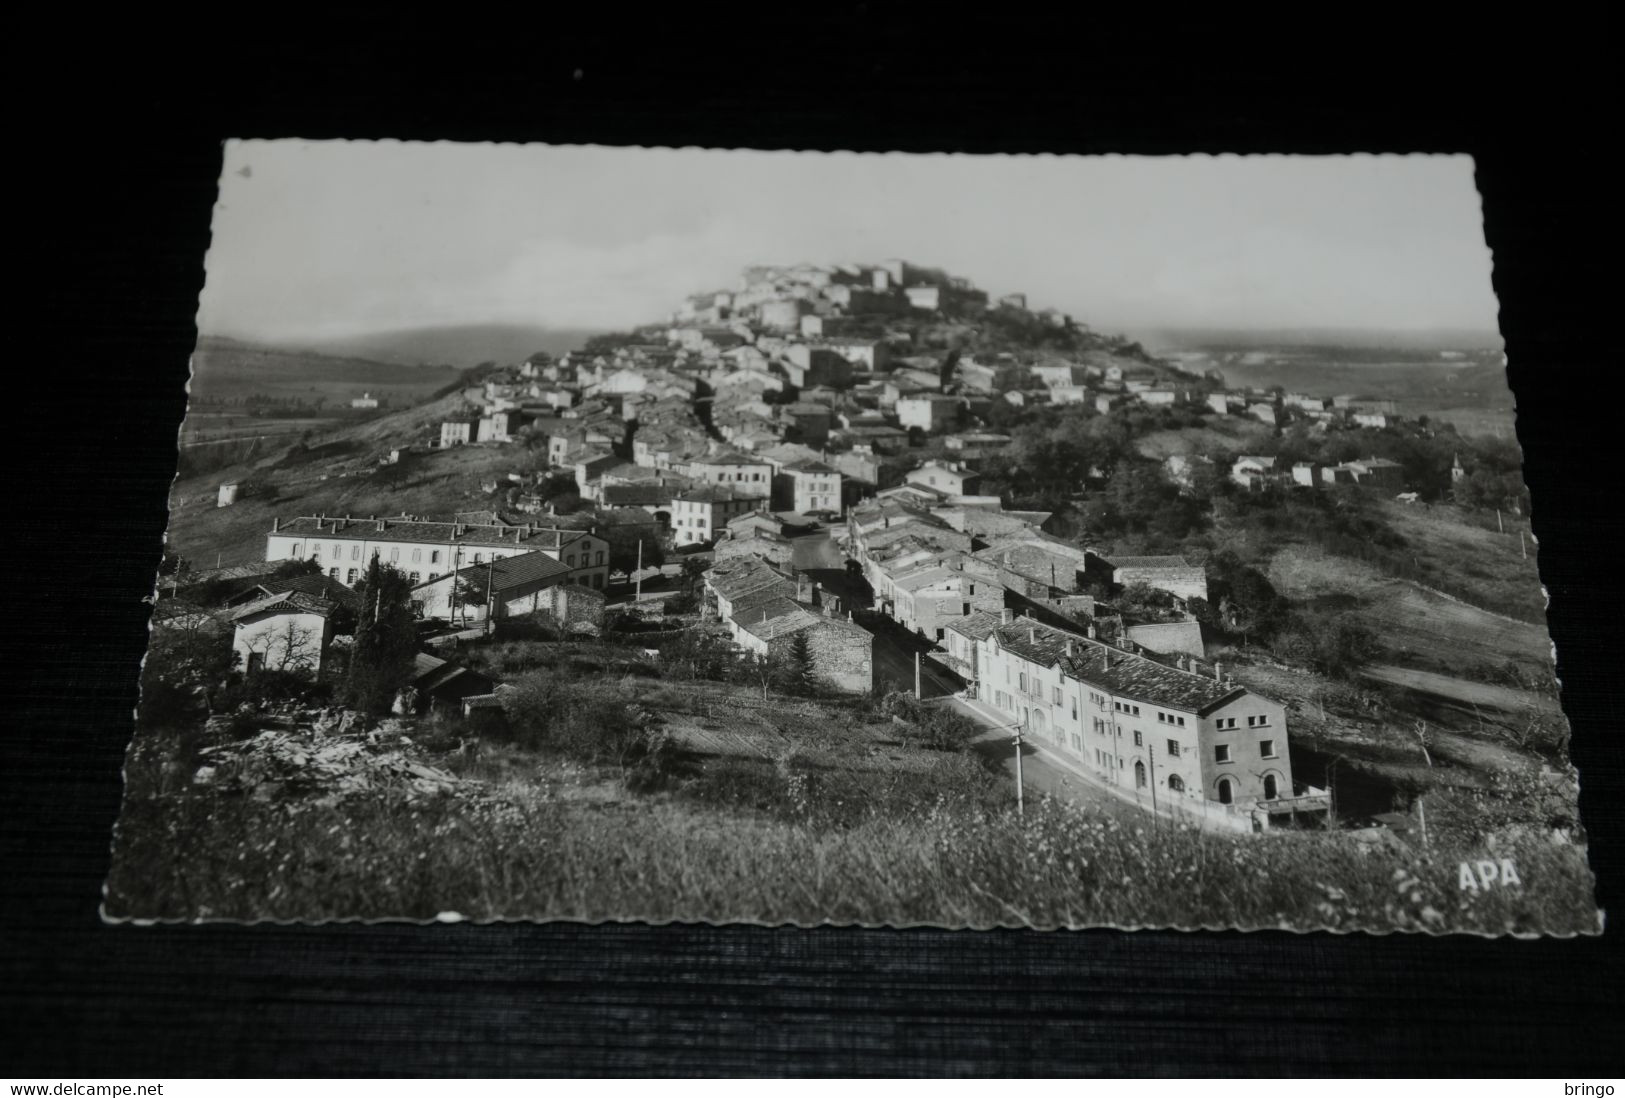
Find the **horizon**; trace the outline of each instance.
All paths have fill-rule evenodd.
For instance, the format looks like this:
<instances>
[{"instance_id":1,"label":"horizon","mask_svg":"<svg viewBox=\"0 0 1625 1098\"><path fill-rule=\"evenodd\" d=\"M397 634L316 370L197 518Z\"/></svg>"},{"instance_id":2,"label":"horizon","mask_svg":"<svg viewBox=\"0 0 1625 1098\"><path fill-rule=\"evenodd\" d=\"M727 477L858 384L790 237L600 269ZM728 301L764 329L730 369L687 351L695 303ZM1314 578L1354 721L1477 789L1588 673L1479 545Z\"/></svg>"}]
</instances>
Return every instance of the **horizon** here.
<instances>
[{"instance_id":1,"label":"horizon","mask_svg":"<svg viewBox=\"0 0 1625 1098\"><path fill-rule=\"evenodd\" d=\"M234 140L226 144L197 321L200 330L254 341L308 341L434 328L494 325L608 331L661 322L685 295L731 287L748 264L874 262L897 256L967 278L994 296L1023 291L1034 308L1057 308L1102 331L1256 330L1499 330L1470 156L1081 157L826 153L436 143Z\"/></svg>"}]
</instances>

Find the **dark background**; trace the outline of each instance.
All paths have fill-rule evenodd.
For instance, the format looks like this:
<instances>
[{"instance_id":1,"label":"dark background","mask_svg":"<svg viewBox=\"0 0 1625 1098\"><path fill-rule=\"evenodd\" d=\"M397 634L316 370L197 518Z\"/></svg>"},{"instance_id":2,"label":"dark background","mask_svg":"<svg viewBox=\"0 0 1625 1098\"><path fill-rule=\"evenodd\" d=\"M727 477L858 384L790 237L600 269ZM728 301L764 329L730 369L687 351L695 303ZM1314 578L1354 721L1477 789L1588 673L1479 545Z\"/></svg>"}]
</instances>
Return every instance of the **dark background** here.
<instances>
[{"instance_id":1,"label":"dark background","mask_svg":"<svg viewBox=\"0 0 1625 1098\"><path fill-rule=\"evenodd\" d=\"M1611 376L1618 367L1616 189L1602 162L1616 131L1602 31L1577 22L1438 30L1364 11L1297 11L1273 27L1197 26L1168 14L1135 28L1015 9L908 6L889 19L858 4L692 11L658 27L625 10L460 26L401 10L293 15L262 8L192 20L57 13L13 41L28 74L13 98L11 261L29 293L9 327L7 381L22 392L13 408L7 627L0 948L6 1074L46 1078L266 1074L868 1073L1543 1074L1579 1079L1618 1069L1619 938L1535 942L1265 933L1017 933L620 926L135 928L102 926L96 914L146 634L147 595L158 559L223 138L298 136L987 152L1471 152L1476 158L1555 638L1603 906L1618 907L1620 874L1619 416Z\"/></svg>"}]
</instances>

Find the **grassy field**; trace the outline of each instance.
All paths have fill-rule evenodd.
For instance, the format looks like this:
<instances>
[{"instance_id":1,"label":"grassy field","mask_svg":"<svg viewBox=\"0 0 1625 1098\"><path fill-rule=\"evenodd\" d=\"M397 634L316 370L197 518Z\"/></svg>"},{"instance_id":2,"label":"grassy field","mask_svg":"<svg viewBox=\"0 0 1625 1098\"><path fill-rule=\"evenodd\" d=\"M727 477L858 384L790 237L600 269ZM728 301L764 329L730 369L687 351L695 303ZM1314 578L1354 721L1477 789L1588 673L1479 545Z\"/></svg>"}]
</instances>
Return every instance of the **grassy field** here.
<instances>
[{"instance_id":1,"label":"grassy field","mask_svg":"<svg viewBox=\"0 0 1625 1098\"><path fill-rule=\"evenodd\" d=\"M350 401L367 393L398 408L418 403L457 379L459 371L449 366L405 366L358 357L283 350L204 336L193 357L189 394L199 409L219 401L240 401L253 396L312 403L321 399L327 408L347 407Z\"/></svg>"},{"instance_id":2,"label":"grassy field","mask_svg":"<svg viewBox=\"0 0 1625 1098\"><path fill-rule=\"evenodd\" d=\"M1159 460L1175 454L1184 455L1224 452L1241 453L1251 452L1257 444L1273 437L1274 429L1258 421L1236 416L1208 416L1204 427L1153 432L1138 439L1137 448L1143 456Z\"/></svg>"},{"instance_id":3,"label":"grassy field","mask_svg":"<svg viewBox=\"0 0 1625 1098\"><path fill-rule=\"evenodd\" d=\"M1386 661L1456 674L1482 664L1514 661L1539 667L1549 664L1551 643L1547 631L1541 626L1515 621L1422 590L1412 583L1388 576L1369 565L1328 554L1312 546L1291 545L1280 548L1271 559L1267 575L1284 596L1300 602L1332 601L1351 608L1375 635Z\"/></svg>"},{"instance_id":4,"label":"grassy field","mask_svg":"<svg viewBox=\"0 0 1625 1098\"><path fill-rule=\"evenodd\" d=\"M1058 800L1033 796L1023 818L1012 813L1007 786L971 752L923 748L910 722L883 718L854 703L778 699L766 714L743 712L750 693L733 686L654 686L645 680L603 697L658 710L685 746L684 765L660 788L633 793L614 765L584 763L541 747L488 739L435 751L436 729L417 729L389 746L461 776L447 791L431 794L343 793L321 788L236 794L190 782L196 748L159 731L137 737L105 904L109 916L169 920L516 918L970 927L1226 927L1482 933L1594 933L1598 929L1583 845L1512 827L1488 838L1497 856L1514 859L1525 886L1463 892L1457 868L1484 853L1484 833L1454 835L1444 810L1430 851L1334 831L1223 835L1169 826L1132 826Z\"/></svg>"},{"instance_id":5,"label":"grassy field","mask_svg":"<svg viewBox=\"0 0 1625 1098\"><path fill-rule=\"evenodd\" d=\"M177 480L171 491L170 546L201 564L238 564L262 559L273 517L312 514L395 515L405 511L444 519L454 511L488 507L492 498L480 490L481 482L534 468L540 457L519 444L462 447L411 455L397 471L380 473L379 460L392 448L423 437L442 420L461 411L462 399L454 395L414 408L349 425L315 436L306 452L287 457L287 445L263 445L257 458ZM230 481L260 483L266 493L248 496L228 508L216 508L218 484Z\"/></svg>"}]
</instances>

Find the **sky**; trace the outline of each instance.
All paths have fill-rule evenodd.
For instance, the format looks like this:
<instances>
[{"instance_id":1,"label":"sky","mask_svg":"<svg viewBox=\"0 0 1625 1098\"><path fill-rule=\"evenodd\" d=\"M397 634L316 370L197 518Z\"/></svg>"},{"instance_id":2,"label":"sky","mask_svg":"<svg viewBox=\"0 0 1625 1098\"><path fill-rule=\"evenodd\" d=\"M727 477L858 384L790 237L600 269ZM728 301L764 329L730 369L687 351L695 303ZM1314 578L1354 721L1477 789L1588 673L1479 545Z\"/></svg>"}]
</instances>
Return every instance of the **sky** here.
<instances>
[{"instance_id":1,"label":"sky","mask_svg":"<svg viewBox=\"0 0 1625 1098\"><path fill-rule=\"evenodd\" d=\"M869 262L898 258L962 275L996 296L1022 290L1033 308L1055 307L1104 332L1199 328L1495 331L1497 313L1471 158L1462 156L1236 157L1103 157L856 154L435 143L258 140L227 143L199 314L200 331L257 339L314 339L410 328L495 323L609 331L662 320L689 294L731 287L746 264Z\"/></svg>"}]
</instances>

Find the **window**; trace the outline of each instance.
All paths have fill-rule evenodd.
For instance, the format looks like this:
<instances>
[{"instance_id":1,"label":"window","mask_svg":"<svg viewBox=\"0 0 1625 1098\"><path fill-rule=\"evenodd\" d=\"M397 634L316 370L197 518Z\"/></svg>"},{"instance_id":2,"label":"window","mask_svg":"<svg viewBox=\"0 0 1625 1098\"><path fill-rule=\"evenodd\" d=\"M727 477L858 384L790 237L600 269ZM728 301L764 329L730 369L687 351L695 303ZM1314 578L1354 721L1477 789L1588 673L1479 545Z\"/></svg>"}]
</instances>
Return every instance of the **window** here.
<instances>
[{"instance_id":1,"label":"window","mask_svg":"<svg viewBox=\"0 0 1625 1098\"><path fill-rule=\"evenodd\" d=\"M1073 698L1071 701L1071 718L1075 721L1078 717L1078 708L1077 699Z\"/></svg>"},{"instance_id":2,"label":"window","mask_svg":"<svg viewBox=\"0 0 1625 1098\"><path fill-rule=\"evenodd\" d=\"M1181 752L1179 741L1170 739L1166 741L1167 749L1167 753L1169 757L1179 757Z\"/></svg>"},{"instance_id":3,"label":"window","mask_svg":"<svg viewBox=\"0 0 1625 1098\"><path fill-rule=\"evenodd\" d=\"M339 578L340 570L338 567L333 567L329 569L329 577L335 580Z\"/></svg>"},{"instance_id":4,"label":"window","mask_svg":"<svg viewBox=\"0 0 1625 1098\"><path fill-rule=\"evenodd\" d=\"M400 558L400 549L397 547L391 549L390 554L390 561L394 563L398 562Z\"/></svg>"},{"instance_id":5,"label":"window","mask_svg":"<svg viewBox=\"0 0 1625 1098\"><path fill-rule=\"evenodd\" d=\"M1231 762L1230 745L1217 745L1215 748L1215 761L1218 763L1226 763Z\"/></svg>"},{"instance_id":6,"label":"window","mask_svg":"<svg viewBox=\"0 0 1625 1098\"><path fill-rule=\"evenodd\" d=\"M473 563L477 564L479 563L483 563L483 553L475 553L473 556Z\"/></svg>"},{"instance_id":7,"label":"window","mask_svg":"<svg viewBox=\"0 0 1625 1098\"><path fill-rule=\"evenodd\" d=\"M420 572L416 571L409 572L409 583L414 587L420 584L421 580Z\"/></svg>"},{"instance_id":8,"label":"window","mask_svg":"<svg viewBox=\"0 0 1625 1098\"><path fill-rule=\"evenodd\" d=\"M1267 774L1264 779L1263 787L1265 799L1272 800L1278 798L1278 784L1276 775L1272 774Z\"/></svg>"},{"instance_id":9,"label":"window","mask_svg":"<svg viewBox=\"0 0 1625 1098\"><path fill-rule=\"evenodd\" d=\"M358 569L350 568L347 572L346 583L353 585L356 581L358 576Z\"/></svg>"},{"instance_id":10,"label":"window","mask_svg":"<svg viewBox=\"0 0 1625 1098\"><path fill-rule=\"evenodd\" d=\"M358 544L351 546L351 560L360 560L360 552L361 546Z\"/></svg>"},{"instance_id":11,"label":"window","mask_svg":"<svg viewBox=\"0 0 1625 1098\"><path fill-rule=\"evenodd\" d=\"M1147 785L1146 770L1143 761L1137 760L1134 767L1135 779L1136 788L1143 788Z\"/></svg>"},{"instance_id":12,"label":"window","mask_svg":"<svg viewBox=\"0 0 1625 1098\"><path fill-rule=\"evenodd\" d=\"M1018 689L1022 692L1027 692L1027 676L1024 671L1018 675Z\"/></svg>"},{"instance_id":13,"label":"window","mask_svg":"<svg viewBox=\"0 0 1625 1098\"><path fill-rule=\"evenodd\" d=\"M1273 739L1265 739L1259 741L1259 747L1261 756L1265 758L1276 758L1275 743Z\"/></svg>"},{"instance_id":14,"label":"window","mask_svg":"<svg viewBox=\"0 0 1625 1098\"><path fill-rule=\"evenodd\" d=\"M566 563L569 567L574 568L576 563L576 559L574 555L571 555L566 558Z\"/></svg>"},{"instance_id":15,"label":"window","mask_svg":"<svg viewBox=\"0 0 1625 1098\"><path fill-rule=\"evenodd\" d=\"M342 559L342 545L335 543L332 546L332 555L334 559Z\"/></svg>"},{"instance_id":16,"label":"window","mask_svg":"<svg viewBox=\"0 0 1625 1098\"><path fill-rule=\"evenodd\" d=\"M1216 727L1221 730L1232 729L1236 728L1236 718L1219 718L1216 722Z\"/></svg>"},{"instance_id":17,"label":"window","mask_svg":"<svg viewBox=\"0 0 1625 1098\"><path fill-rule=\"evenodd\" d=\"M1182 778L1178 775L1170 775L1168 779L1168 787L1172 792L1181 793L1185 791L1185 785Z\"/></svg>"},{"instance_id":18,"label":"window","mask_svg":"<svg viewBox=\"0 0 1625 1098\"><path fill-rule=\"evenodd\" d=\"M1219 780L1217 787L1217 797L1220 803L1227 805L1233 803L1233 788L1231 782L1227 777Z\"/></svg>"},{"instance_id":19,"label":"window","mask_svg":"<svg viewBox=\"0 0 1625 1098\"><path fill-rule=\"evenodd\" d=\"M1143 734L1137 730L1133 734L1133 740L1136 747L1143 746Z\"/></svg>"},{"instance_id":20,"label":"window","mask_svg":"<svg viewBox=\"0 0 1625 1098\"><path fill-rule=\"evenodd\" d=\"M412 551L412 555L411 559L414 563L422 561L422 552L421 548L414 548Z\"/></svg>"},{"instance_id":21,"label":"window","mask_svg":"<svg viewBox=\"0 0 1625 1098\"><path fill-rule=\"evenodd\" d=\"M1269 723L1268 715L1261 715L1255 717L1250 715L1247 719L1247 727L1267 727Z\"/></svg>"},{"instance_id":22,"label":"window","mask_svg":"<svg viewBox=\"0 0 1625 1098\"><path fill-rule=\"evenodd\" d=\"M440 561L440 550L432 550L430 554L430 564L438 564Z\"/></svg>"},{"instance_id":23,"label":"window","mask_svg":"<svg viewBox=\"0 0 1625 1098\"><path fill-rule=\"evenodd\" d=\"M972 596L974 596L976 592L976 587L974 583L970 583L968 587L968 593Z\"/></svg>"},{"instance_id":24,"label":"window","mask_svg":"<svg viewBox=\"0 0 1625 1098\"><path fill-rule=\"evenodd\" d=\"M312 545L312 555L311 559L315 560L319 560L322 555L320 543Z\"/></svg>"},{"instance_id":25,"label":"window","mask_svg":"<svg viewBox=\"0 0 1625 1098\"><path fill-rule=\"evenodd\" d=\"M605 553L602 551L598 551L595 556L595 564L600 565L604 564Z\"/></svg>"},{"instance_id":26,"label":"window","mask_svg":"<svg viewBox=\"0 0 1625 1098\"><path fill-rule=\"evenodd\" d=\"M1052 688L1053 704L1058 705L1062 704L1061 689L1057 686Z\"/></svg>"}]
</instances>

